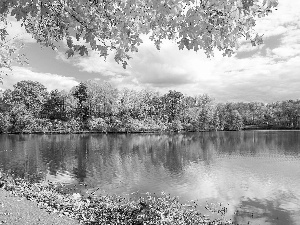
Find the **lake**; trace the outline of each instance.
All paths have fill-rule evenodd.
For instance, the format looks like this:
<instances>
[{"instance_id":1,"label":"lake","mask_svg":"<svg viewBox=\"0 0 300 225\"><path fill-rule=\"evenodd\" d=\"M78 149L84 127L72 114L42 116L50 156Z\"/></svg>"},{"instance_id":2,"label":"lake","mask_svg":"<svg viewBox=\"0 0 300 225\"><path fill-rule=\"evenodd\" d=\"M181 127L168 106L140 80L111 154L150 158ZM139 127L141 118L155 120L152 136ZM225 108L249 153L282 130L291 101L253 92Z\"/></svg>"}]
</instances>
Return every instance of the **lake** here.
<instances>
[{"instance_id":1,"label":"lake","mask_svg":"<svg viewBox=\"0 0 300 225\"><path fill-rule=\"evenodd\" d=\"M229 132L209 132L178 134L81 134L59 135L10 135L4 134L0 135L0 168L19 175L32 174L52 182L60 182L66 191L78 191L82 193L115 194L131 197L143 195L148 192L155 196L162 192L179 197L180 201L191 205L204 214L214 217L220 217L222 209L227 208L225 216L236 224L281 224L285 225L294 224L300 224L300 131L233 131Z\"/></svg>"}]
</instances>

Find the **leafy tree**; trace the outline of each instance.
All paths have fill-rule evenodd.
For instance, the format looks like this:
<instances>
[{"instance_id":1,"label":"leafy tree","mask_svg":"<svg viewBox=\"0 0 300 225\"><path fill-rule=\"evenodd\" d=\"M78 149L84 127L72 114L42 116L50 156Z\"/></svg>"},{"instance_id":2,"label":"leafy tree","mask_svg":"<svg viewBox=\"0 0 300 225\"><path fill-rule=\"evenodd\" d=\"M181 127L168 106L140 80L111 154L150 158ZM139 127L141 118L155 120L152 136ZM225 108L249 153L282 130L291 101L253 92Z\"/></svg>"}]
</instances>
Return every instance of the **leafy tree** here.
<instances>
[{"instance_id":1,"label":"leafy tree","mask_svg":"<svg viewBox=\"0 0 300 225\"><path fill-rule=\"evenodd\" d=\"M149 117L154 118L152 119L163 121L165 120L163 112L164 107L163 103L163 99L157 94L151 98L151 99L149 103L150 108L148 112Z\"/></svg>"},{"instance_id":2,"label":"leafy tree","mask_svg":"<svg viewBox=\"0 0 300 225\"><path fill-rule=\"evenodd\" d=\"M9 105L5 102L4 95L3 91L0 90L0 113L3 112L1 113L6 112L7 112L9 107Z\"/></svg>"},{"instance_id":3,"label":"leafy tree","mask_svg":"<svg viewBox=\"0 0 300 225\"><path fill-rule=\"evenodd\" d=\"M241 115L239 113L237 110L233 110L231 111L230 111L228 119L229 119L228 122L228 130L240 130L244 127Z\"/></svg>"},{"instance_id":4,"label":"leafy tree","mask_svg":"<svg viewBox=\"0 0 300 225\"><path fill-rule=\"evenodd\" d=\"M80 84L76 86L74 90L73 95L77 100L78 101L76 111L76 116L83 122L83 126L85 126L85 124L90 115L89 112L88 98L87 87L84 83L81 82Z\"/></svg>"},{"instance_id":5,"label":"leafy tree","mask_svg":"<svg viewBox=\"0 0 300 225\"><path fill-rule=\"evenodd\" d=\"M195 105L197 113L196 124L197 130L211 130L212 128L212 123L214 110L213 105L213 99L206 94L198 96L195 99L196 102Z\"/></svg>"},{"instance_id":6,"label":"leafy tree","mask_svg":"<svg viewBox=\"0 0 300 225\"><path fill-rule=\"evenodd\" d=\"M282 102L280 107L281 107L282 114L283 124L282 124L284 127L295 128L298 126L298 119L300 110L299 104L297 101L289 100L288 101L284 101Z\"/></svg>"},{"instance_id":7,"label":"leafy tree","mask_svg":"<svg viewBox=\"0 0 300 225\"><path fill-rule=\"evenodd\" d=\"M136 103L135 108L137 116L137 118L141 120L145 120L151 117L151 113L150 113L152 104L151 106L152 100L153 98L159 94L149 90L147 90L145 89L138 92L137 91L136 99Z\"/></svg>"},{"instance_id":8,"label":"leafy tree","mask_svg":"<svg viewBox=\"0 0 300 225\"><path fill-rule=\"evenodd\" d=\"M88 101L87 99L89 105L90 115L96 117L101 117L103 118L115 114L116 107L117 89L113 88L111 84L107 82L101 83L98 82L93 80L89 80L83 83L87 86Z\"/></svg>"},{"instance_id":9,"label":"leafy tree","mask_svg":"<svg viewBox=\"0 0 300 225\"><path fill-rule=\"evenodd\" d=\"M9 127L9 131L12 132L22 132L28 129L33 121L34 121L34 116L31 111L30 111L26 105L21 103L22 104L15 104L10 111L9 115L10 119L10 122L11 126Z\"/></svg>"},{"instance_id":10,"label":"leafy tree","mask_svg":"<svg viewBox=\"0 0 300 225\"><path fill-rule=\"evenodd\" d=\"M16 44L14 41L15 37L9 40L6 38L8 34L6 30L7 22L5 16L1 14L1 8L0 10L0 83L2 83L2 75L7 75L8 71L12 70L11 66L12 62L16 62L22 65L24 64L28 64L27 60L24 54L19 54L19 50L23 48L23 44L21 43ZM2 2L0 2L1 6Z\"/></svg>"},{"instance_id":11,"label":"leafy tree","mask_svg":"<svg viewBox=\"0 0 300 225\"><path fill-rule=\"evenodd\" d=\"M36 117L38 117L42 109L44 103L47 99L48 98L48 94L47 90L45 86L38 82L28 80L26 81L21 81L16 84L13 86L14 88L10 95L11 100L9 100L15 104L23 104L29 112L30 111Z\"/></svg>"},{"instance_id":12,"label":"leafy tree","mask_svg":"<svg viewBox=\"0 0 300 225\"><path fill-rule=\"evenodd\" d=\"M226 125L226 109L224 104L220 103L218 103L215 108L214 117L215 127L219 130L224 130Z\"/></svg>"},{"instance_id":13,"label":"leafy tree","mask_svg":"<svg viewBox=\"0 0 300 225\"><path fill-rule=\"evenodd\" d=\"M0 112L0 133L5 132L7 132L9 127L10 127L10 124L9 115L5 113Z\"/></svg>"},{"instance_id":14,"label":"leafy tree","mask_svg":"<svg viewBox=\"0 0 300 225\"><path fill-rule=\"evenodd\" d=\"M258 123L258 121L262 118L260 118L262 114L261 111L263 104L258 102L252 102L247 105L249 105L249 109L251 113L252 119L252 123L253 125Z\"/></svg>"},{"instance_id":15,"label":"leafy tree","mask_svg":"<svg viewBox=\"0 0 300 225\"><path fill-rule=\"evenodd\" d=\"M49 98L45 103L43 107L42 114L46 117L52 120L58 119L59 120L66 120L65 101L65 97L56 89L52 91L51 90Z\"/></svg>"},{"instance_id":16,"label":"leafy tree","mask_svg":"<svg viewBox=\"0 0 300 225\"><path fill-rule=\"evenodd\" d=\"M183 107L183 106L182 102L184 97L182 93L180 92L170 90L168 93L163 96L163 98L164 112L168 119L168 122L171 123L175 120L181 119L181 115Z\"/></svg>"},{"instance_id":17,"label":"leafy tree","mask_svg":"<svg viewBox=\"0 0 300 225\"><path fill-rule=\"evenodd\" d=\"M203 49L207 56L212 56L214 47L218 49L225 55L231 55L239 38L243 37L251 41L252 45L262 44L262 37L253 31L256 23L256 18L267 15L278 4L278 0L264 0L262 4L257 0L170 0L166 1L124 0L111 1L101 0L16 0L1 0L0 5L0 19L3 25L0 31L1 45L1 67L10 68L10 62L6 62L2 59L9 59L10 47L5 42L7 34L7 19L9 14L17 19L36 40L43 45L55 48L58 41L66 40L68 48L67 52L68 58L76 53L86 55L90 49L98 51L100 56L106 57L109 51L113 50L116 62L122 62L124 69L130 56L129 52L138 52L138 47L142 42L141 35L148 35L159 50L163 39L171 39L176 41L180 49L186 48L196 50ZM87 44L77 44L75 40L82 40Z\"/></svg>"},{"instance_id":18,"label":"leafy tree","mask_svg":"<svg viewBox=\"0 0 300 225\"><path fill-rule=\"evenodd\" d=\"M127 118L133 116L131 115L134 108L134 102L132 96L134 95L134 91L127 88L124 88L118 92L117 105L118 111L118 115L119 119L124 120L129 119Z\"/></svg>"},{"instance_id":19,"label":"leafy tree","mask_svg":"<svg viewBox=\"0 0 300 225\"><path fill-rule=\"evenodd\" d=\"M241 116L237 110L235 109L234 108L232 103L226 103L224 107L224 111L223 112L225 116L224 117L225 121L224 128L226 130L241 130L243 127L244 126L242 117Z\"/></svg>"}]
</instances>

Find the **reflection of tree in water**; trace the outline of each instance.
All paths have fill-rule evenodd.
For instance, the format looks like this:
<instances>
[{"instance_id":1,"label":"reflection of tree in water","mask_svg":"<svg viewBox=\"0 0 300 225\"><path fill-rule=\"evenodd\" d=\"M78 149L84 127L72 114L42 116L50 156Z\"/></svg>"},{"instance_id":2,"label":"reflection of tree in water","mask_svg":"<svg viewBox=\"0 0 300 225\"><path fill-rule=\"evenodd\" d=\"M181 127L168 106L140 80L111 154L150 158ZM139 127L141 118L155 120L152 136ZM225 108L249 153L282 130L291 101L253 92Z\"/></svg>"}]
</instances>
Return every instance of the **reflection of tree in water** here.
<instances>
[{"instance_id":1,"label":"reflection of tree in water","mask_svg":"<svg viewBox=\"0 0 300 225\"><path fill-rule=\"evenodd\" d=\"M180 149L180 148L176 142L178 142L173 138L169 140L168 139L167 146L168 146L166 150L166 160L164 164L167 169L172 173L170 174L180 174L182 170L183 165L182 164L182 155Z\"/></svg>"},{"instance_id":2,"label":"reflection of tree in water","mask_svg":"<svg viewBox=\"0 0 300 225\"><path fill-rule=\"evenodd\" d=\"M54 135L50 137L52 138L48 138L47 136L43 137L40 144L40 150L43 161L43 162L47 164L47 168L50 174L52 175L56 175L58 171L62 171L62 172L66 170L65 161L66 155L68 151L71 142L68 136Z\"/></svg>"},{"instance_id":3,"label":"reflection of tree in water","mask_svg":"<svg viewBox=\"0 0 300 225\"><path fill-rule=\"evenodd\" d=\"M79 140L78 143L78 148L76 144L76 148L75 152L76 156L77 162L77 167L74 167L73 170L73 174L76 175L76 176L79 181L80 182L84 182L84 180L87 176L87 162L89 153L90 143L90 136L86 135L82 135Z\"/></svg>"},{"instance_id":4,"label":"reflection of tree in water","mask_svg":"<svg viewBox=\"0 0 300 225\"><path fill-rule=\"evenodd\" d=\"M1 168L5 171L9 171L14 174L18 176L24 177L28 175L37 174L38 176L38 166L40 162L38 160L39 149L36 147L36 143L33 139L31 135L1 135L0 141L1 145L0 152L0 164Z\"/></svg>"},{"instance_id":5,"label":"reflection of tree in water","mask_svg":"<svg viewBox=\"0 0 300 225\"><path fill-rule=\"evenodd\" d=\"M289 212L283 209L276 206L276 202L271 201L267 200L262 200L254 199L256 200L248 199L247 200L241 201L239 208L234 216L233 220L233 224L237 225L238 224L256 224L255 221L263 222L274 225L291 225L295 224L293 221Z\"/></svg>"}]
</instances>

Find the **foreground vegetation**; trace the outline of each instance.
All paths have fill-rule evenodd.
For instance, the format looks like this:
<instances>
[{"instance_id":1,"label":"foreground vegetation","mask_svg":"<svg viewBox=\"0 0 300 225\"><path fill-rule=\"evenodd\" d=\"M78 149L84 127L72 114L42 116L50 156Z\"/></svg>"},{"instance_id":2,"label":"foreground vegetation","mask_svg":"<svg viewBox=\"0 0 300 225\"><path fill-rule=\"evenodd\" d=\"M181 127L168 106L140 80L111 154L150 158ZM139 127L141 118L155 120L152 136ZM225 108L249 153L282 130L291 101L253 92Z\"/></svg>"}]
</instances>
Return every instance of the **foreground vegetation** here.
<instances>
[{"instance_id":1,"label":"foreground vegetation","mask_svg":"<svg viewBox=\"0 0 300 225\"><path fill-rule=\"evenodd\" d=\"M202 225L215 224L230 224L232 223L223 219L211 220L200 214L195 209L184 206L180 203L177 198L173 198L163 193L160 197L153 197L149 195L145 198L140 197L138 200L129 200L119 196L95 196L91 195L84 197L77 193L73 194L62 194L57 187L57 186L51 183L42 183L44 182L34 183L30 182L29 179L24 179L11 176L0 172L0 187L11 192L15 195L25 197L29 200L36 201L41 208L45 208L49 212L57 212L78 220L83 224L159 224L198 224Z\"/></svg>"},{"instance_id":2,"label":"foreground vegetation","mask_svg":"<svg viewBox=\"0 0 300 225\"><path fill-rule=\"evenodd\" d=\"M267 104L257 102L245 103L216 103L209 95L185 96L179 92L171 90L164 95L148 90L137 91L126 89L119 90L113 87L108 83L99 83L95 81L89 81L83 82L72 88L69 92L54 90L49 93L41 83L30 81L21 81L14 85L12 90L8 89L0 93L0 132L9 133L25 133L48 132L68 133L85 132L169 132L192 131L223 130L240 130L244 128L281 128L298 129L300 119L300 101L286 101Z\"/></svg>"}]
</instances>

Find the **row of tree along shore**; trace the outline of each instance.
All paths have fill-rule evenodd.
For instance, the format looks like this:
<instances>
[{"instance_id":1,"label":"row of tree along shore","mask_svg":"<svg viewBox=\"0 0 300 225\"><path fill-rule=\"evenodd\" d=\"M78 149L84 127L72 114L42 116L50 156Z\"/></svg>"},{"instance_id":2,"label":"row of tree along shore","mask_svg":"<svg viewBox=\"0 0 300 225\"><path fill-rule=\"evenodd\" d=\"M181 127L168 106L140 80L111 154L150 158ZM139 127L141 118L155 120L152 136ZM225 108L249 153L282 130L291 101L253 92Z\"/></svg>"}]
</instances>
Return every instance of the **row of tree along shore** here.
<instances>
[{"instance_id":1,"label":"row of tree along shore","mask_svg":"<svg viewBox=\"0 0 300 225\"><path fill-rule=\"evenodd\" d=\"M10 89L0 92L0 132L5 133L67 133L90 132L180 132L221 130L262 129L298 129L300 120L300 100L291 100L266 104L258 102L244 103L218 103L206 94L193 97L184 95L180 92L171 90L167 93L162 95L156 92L145 90L138 91L126 89L118 90L108 83L99 83L91 80L79 83L68 92L55 90L49 92L41 83L27 80L18 82Z\"/></svg>"}]
</instances>

